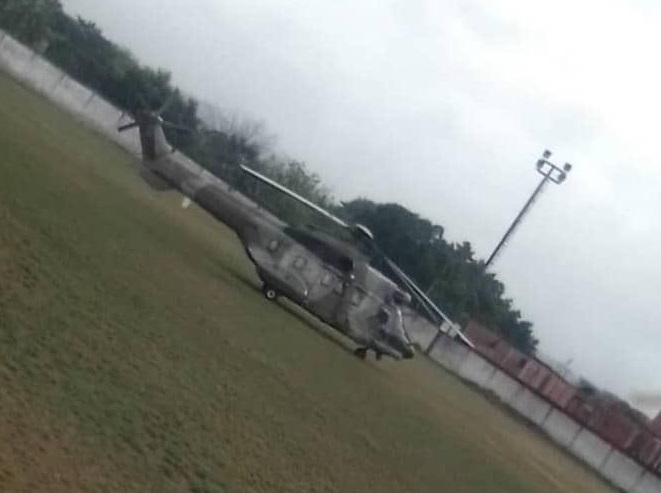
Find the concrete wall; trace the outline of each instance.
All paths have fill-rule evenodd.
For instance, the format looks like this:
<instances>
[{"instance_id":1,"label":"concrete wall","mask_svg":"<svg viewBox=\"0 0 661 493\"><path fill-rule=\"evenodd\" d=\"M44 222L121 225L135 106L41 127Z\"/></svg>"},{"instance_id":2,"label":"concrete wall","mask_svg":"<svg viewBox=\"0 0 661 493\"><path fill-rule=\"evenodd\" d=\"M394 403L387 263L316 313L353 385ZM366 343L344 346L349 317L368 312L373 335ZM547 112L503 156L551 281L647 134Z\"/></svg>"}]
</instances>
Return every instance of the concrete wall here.
<instances>
[{"instance_id":1,"label":"concrete wall","mask_svg":"<svg viewBox=\"0 0 661 493\"><path fill-rule=\"evenodd\" d=\"M486 385L496 372L496 368L484 358L474 351L467 350L467 352L461 363L458 367L458 372L461 377L478 385L486 389Z\"/></svg>"},{"instance_id":2,"label":"concrete wall","mask_svg":"<svg viewBox=\"0 0 661 493\"><path fill-rule=\"evenodd\" d=\"M601 470L604 477L620 488L625 491L632 491L641 479L645 470L634 461L618 451L613 450L608 457Z\"/></svg>"},{"instance_id":3,"label":"concrete wall","mask_svg":"<svg viewBox=\"0 0 661 493\"><path fill-rule=\"evenodd\" d=\"M527 419L539 425L551 438L591 466L612 483L630 493L661 493L661 480L619 452L613 450L608 444L591 432L585 429L561 411L555 408L478 354L448 337L442 335L429 351L429 356L450 371L483 388L494 392L502 400ZM0 68L27 84L131 152L140 154L138 131L133 130L118 134L116 127L129 121L129 117L99 96L64 74L57 68L17 42L0 30ZM423 319L423 323L415 320L411 325L411 336L421 348L426 349L433 340L438 330Z\"/></svg>"},{"instance_id":4,"label":"concrete wall","mask_svg":"<svg viewBox=\"0 0 661 493\"><path fill-rule=\"evenodd\" d=\"M549 403L527 389L522 387L520 392L514 394L509 404L514 409L524 417L535 424L540 425L545 421L551 410L551 406Z\"/></svg>"},{"instance_id":5,"label":"concrete wall","mask_svg":"<svg viewBox=\"0 0 661 493\"><path fill-rule=\"evenodd\" d=\"M574 440L570 445L570 450L579 458L596 470L600 471L604 462L612 451L612 447L599 437L587 429L583 428L578 434Z\"/></svg>"},{"instance_id":6,"label":"concrete wall","mask_svg":"<svg viewBox=\"0 0 661 493\"><path fill-rule=\"evenodd\" d=\"M0 66L4 67L10 74L22 80L26 71L30 64L34 54L31 50L9 36L3 32L0 35Z\"/></svg>"},{"instance_id":7,"label":"concrete wall","mask_svg":"<svg viewBox=\"0 0 661 493\"><path fill-rule=\"evenodd\" d=\"M118 124L123 115L123 113L99 96L95 94L87 103L84 110L84 116L96 125L98 129L115 132Z\"/></svg>"},{"instance_id":8,"label":"concrete wall","mask_svg":"<svg viewBox=\"0 0 661 493\"><path fill-rule=\"evenodd\" d=\"M25 78L32 82L32 87L43 94L48 95L52 93L58 85L66 76L63 72L39 56L34 56L26 67L23 74Z\"/></svg>"},{"instance_id":9,"label":"concrete wall","mask_svg":"<svg viewBox=\"0 0 661 493\"><path fill-rule=\"evenodd\" d=\"M429 356L446 368L462 378L496 394L501 400L526 419L540 427L551 439L591 467L613 485L629 493L661 493L661 482L651 473L646 472L640 465L617 450L594 433L584 428L560 409L553 406L548 400L527 388L518 381L496 367L480 355L446 336L441 336L429 351Z\"/></svg>"},{"instance_id":10,"label":"concrete wall","mask_svg":"<svg viewBox=\"0 0 661 493\"><path fill-rule=\"evenodd\" d=\"M649 472L645 472L644 475L632 489L627 491L631 493L657 493L661 492L661 479L660 479Z\"/></svg>"},{"instance_id":11,"label":"concrete wall","mask_svg":"<svg viewBox=\"0 0 661 493\"><path fill-rule=\"evenodd\" d=\"M406 311L404 314L404 322L407 332L412 340L422 351L426 351L440 330L425 319L413 313Z\"/></svg>"},{"instance_id":12,"label":"concrete wall","mask_svg":"<svg viewBox=\"0 0 661 493\"><path fill-rule=\"evenodd\" d=\"M492 391L505 403L510 402L515 393L519 392L522 387L520 383L505 373L498 369L488 384L487 388Z\"/></svg>"},{"instance_id":13,"label":"concrete wall","mask_svg":"<svg viewBox=\"0 0 661 493\"><path fill-rule=\"evenodd\" d=\"M76 115L82 115L86 107L92 100L94 93L89 89L69 77L64 77L48 96L62 108ZM40 80L42 76L42 72L31 72L27 74L31 79L34 75L35 80Z\"/></svg>"},{"instance_id":14,"label":"concrete wall","mask_svg":"<svg viewBox=\"0 0 661 493\"><path fill-rule=\"evenodd\" d=\"M59 69L43 58L18 42L0 30L0 68L47 97L58 105L136 155L140 154L139 134L137 130L133 129L120 134L116 129L118 125L129 122L129 118L119 109L115 107L86 87L69 77Z\"/></svg>"},{"instance_id":15,"label":"concrete wall","mask_svg":"<svg viewBox=\"0 0 661 493\"><path fill-rule=\"evenodd\" d=\"M439 363L447 369L458 374L459 368L467 357L470 351L467 347L455 342L449 337L444 336L439 338L429 352L429 356L434 360Z\"/></svg>"},{"instance_id":16,"label":"concrete wall","mask_svg":"<svg viewBox=\"0 0 661 493\"><path fill-rule=\"evenodd\" d=\"M574 440L582 428L577 422L564 413L556 409L552 409L546 419L542 424L542 428L555 442L564 447L568 447Z\"/></svg>"}]
</instances>

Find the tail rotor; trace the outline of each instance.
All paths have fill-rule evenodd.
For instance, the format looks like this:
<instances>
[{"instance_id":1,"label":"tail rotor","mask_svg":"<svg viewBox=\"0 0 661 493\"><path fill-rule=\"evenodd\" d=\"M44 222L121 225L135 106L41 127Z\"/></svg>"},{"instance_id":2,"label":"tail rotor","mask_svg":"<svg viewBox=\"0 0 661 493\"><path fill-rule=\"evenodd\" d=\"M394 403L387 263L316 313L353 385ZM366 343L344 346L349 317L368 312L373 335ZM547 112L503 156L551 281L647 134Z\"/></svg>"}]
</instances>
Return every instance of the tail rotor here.
<instances>
[{"instance_id":1,"label":"tail rotor","mask_svg":"<svg viewBox=\"0 0 661 493\"><path fill-rule=\"evenodd\" d=\"M123 125L119 126L117 129L120 133L131 129L139 126L140 125L137 120L134 117L134 121L130 123Z\"/></svg>"},{"instance_id":2,"label":"tail rotor","mask_svg":"<svg viewBox=\"0 0 661 493\"><path fill-rule=\"evenodd\" d=\"M159 127L188 132L195 132L195 129L184 125L178 124L164 120L162 116L167 109L172 105L178 92L170 92L170 94L160 106L157 110L148 110L149 106L142 94L138 95L139 104L141 108L136 111L125 111L125 114L129 115L133 121L117 127L119 133L138 127L142 130L151 127Z\"/></svg>"}]
</instances>

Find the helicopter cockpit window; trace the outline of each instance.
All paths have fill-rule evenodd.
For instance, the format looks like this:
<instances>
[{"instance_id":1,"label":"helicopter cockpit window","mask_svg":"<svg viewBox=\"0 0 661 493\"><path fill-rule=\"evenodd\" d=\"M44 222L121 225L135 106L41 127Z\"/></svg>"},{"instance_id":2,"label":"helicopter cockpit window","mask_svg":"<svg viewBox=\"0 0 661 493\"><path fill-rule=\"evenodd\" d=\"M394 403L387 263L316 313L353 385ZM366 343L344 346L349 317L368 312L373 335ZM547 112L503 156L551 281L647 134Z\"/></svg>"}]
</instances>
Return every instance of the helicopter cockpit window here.
<instances>
[{"instance_id":1,"label":"helicopter cockpit window","mask_svg":"<svg viewBox=\"0 0 661 493\"><path fill-rule=\"evenodd\" d=\"M294 261L294 267L299 270L303 270L305 267L307 263L307 259L304 259L306 258L298 256Z\"/></svg>"},{"instance_id":2,"label":"helicopter cockpit window","mask_svg":"<svg viewBox=\"0 0 661 493\"><path fill-rule=\"evenodd\" d=\"M352 271L354 267L354 263L352 259L348 257L342 256L340 256L337 263L336 267L343 272L350 272Z\"/></svg>"},{"instance_id":3,"label":"helicopter cockpit window","mask_svg":"<svg viewBox=\"0 0 661 493\"><path fill-rule=\"evenodd\" d=\"M384 309L380 309L377 314L377 320L380 325L385 325L389 322L390 317L389 313Z\"/></svg>"},{"instance_id":4,"label":"helicopter cockpit window","mask_svg":"<svg viewBox=\"0 0 661 493\"><path fill-rule=\"evenodd\" d=\"M277 239L273 239L269 242L268 246L268 250L271 252L273 252L277 251L278 247L279 247L280 243Z\"/></svg>"}]
</instances>

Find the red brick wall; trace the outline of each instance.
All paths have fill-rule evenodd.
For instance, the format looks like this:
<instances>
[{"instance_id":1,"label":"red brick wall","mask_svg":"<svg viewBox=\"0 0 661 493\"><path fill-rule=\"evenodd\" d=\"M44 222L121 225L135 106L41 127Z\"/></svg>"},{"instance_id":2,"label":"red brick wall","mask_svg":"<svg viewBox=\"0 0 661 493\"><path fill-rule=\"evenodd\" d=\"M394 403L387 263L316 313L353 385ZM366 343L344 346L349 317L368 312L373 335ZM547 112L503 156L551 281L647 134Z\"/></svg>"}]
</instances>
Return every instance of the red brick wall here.
<instances>
[{"instance_id":1,"label":"red brick wall","mask_svg":"<svg viewBox=\"0 0 661 493\"><path fill-rule=\"evenodd\" d=\"M569 402L565 408L569 415L583 425L587 425L595 409L594 405L587 401L580 395L576 394Z\"/></svg>"},{"instance_id":2,"label":"red brick wall","mask_svg":"<svg viewBox=\"0 0 661 493\"><path fill-rule=\"evenodd\" d=\"M577 388L572 385L557 375L553 373L542 390L542 394L557 406L562 409L565 409L571 400L578 392Z\"/></svg>"},{"instance_id":3,"label":"red brick wall","mask_svg":"<svg viewBox=\"0 0 661 493\"><path fill-rule=\"evenodd\" d=\"M644 431L635 437L631 444L627 449L627 452L632 456L639 460L642 464L653 469L661 463L661 438L656 437L649 431Z\"/></svg>"},{"instance_id":4,"label":"red brick wall","mask_svg":"<svg viewBox=\"0 0 661 493\"><path fill-rule=\"evenodd\" d=\"M625 449L630 446L635 436L639 434L641 430L641 426L628 416L621 410L621 409L600 407L593 413L588 426L595 431L600 436L621 449Z\"/></svg>"},{"instance_id":5,"label":"red brick wall","mask_svg":"<svg viewBox=\"0 0 661 493\"><path fill-rule=\"evenodd\" d=\"M552 370L534 359L529 359L519 373L518 378L525 383L531 388L536 390L541 391L544 385L548 380L552 374Z\"/></svg>"},{"instance_id":6,"label":"red brick wall","mask_svg":"<svg viewBox=\"0 0 661 493\"><path fill-rule=\"evenodd\" d=\"M473 343L477 352L500 367L501 362L506 358L513 349L510 345L493 331L472 320L470 320L464 329L464 333Z\"/></svg>"},{"instance_id":7,"label":"red brick wall","mask_svg":"<svg viewBox=\"0 0 661 493\"><path fill-rule=\"evenodd\" d=\"M469 321L463 332L475 345L476 351L489 360L506 373L517 379L530 389L536 392L567 413L576 420L618 448L625 451L652 470L661 472L661 412L648 429L635 420L619 406L596 400L590 396L580 394L578 389L565 380L551 368L540 361L515 349L496 333L474 321Z\"/></svg>"},{"instance_id":8,"label":"red brick wall","mask_svg":"<svg viewBox=\"0 0 661 493\"><path fill-rule=\"evenodd\" d=\"M650 430L658 436L661 437L661 412L659 412L659 414L652 421L649 426Z\"/></svg>"},{"instance_id":9,"label":"red brick wall","mask_svg":"<svg viewBox=\"0 0 661 493\"><path fill-rule=\"evenodd\" d=\"M564 408L576 393L577 389L564 380L550 368L534 358L524 354L514 348L493 331L476 322L471 320L464 329L464 333L475 345L477 352L492 362L503 371L518 379L532 389L545 397L560 408Z\"/></svg>"}]
</instances>

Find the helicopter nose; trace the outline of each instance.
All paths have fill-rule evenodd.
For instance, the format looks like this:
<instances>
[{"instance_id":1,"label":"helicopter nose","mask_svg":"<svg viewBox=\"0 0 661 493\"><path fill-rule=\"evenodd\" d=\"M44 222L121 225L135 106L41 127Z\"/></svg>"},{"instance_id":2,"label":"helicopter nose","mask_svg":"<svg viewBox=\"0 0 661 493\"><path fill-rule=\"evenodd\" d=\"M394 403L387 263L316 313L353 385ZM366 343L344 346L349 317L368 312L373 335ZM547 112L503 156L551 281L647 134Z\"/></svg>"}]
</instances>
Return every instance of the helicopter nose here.
<instances>
[{"instance_id":1,"label":"helicopter nose","mask_svg":"<svg viewBox=\"0 0 661 493\"><path fill-rule=\"evenodd\" d=\"M413 346L408 345L410 346L406 346L402 352L402 357L405 359L411 359L414 357L415 353L412 347Z\"/></svg>"},{"instance_id":2,"label":"helicopter nose","mask_svg":"<svg viewBox=\"0 0 661 493\"><path fill-rule=\"evenodd\" d=\"M407 341L403 340L397 340L396 344L393 344L398 353L400 354L402 359L411 359L414 357L415 353L414 349L411 343Z\"/></svg>"}]
</instances>

